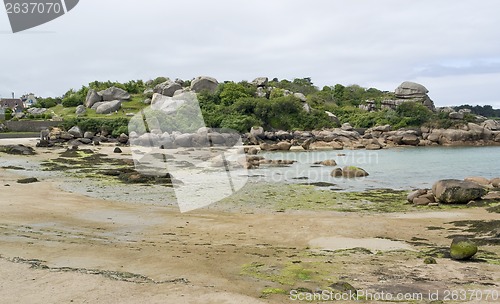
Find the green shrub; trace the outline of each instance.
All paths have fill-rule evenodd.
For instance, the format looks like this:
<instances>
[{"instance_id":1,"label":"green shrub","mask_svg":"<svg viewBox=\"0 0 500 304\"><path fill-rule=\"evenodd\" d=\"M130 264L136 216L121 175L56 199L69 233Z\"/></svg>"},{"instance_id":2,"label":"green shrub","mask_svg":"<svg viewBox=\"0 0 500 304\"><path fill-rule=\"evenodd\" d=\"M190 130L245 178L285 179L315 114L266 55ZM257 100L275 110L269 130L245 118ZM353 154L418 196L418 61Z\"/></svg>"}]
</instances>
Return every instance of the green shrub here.
<instances>
[{"instance_id":1,"label":"green shrub","mask_svg":"<svg viewBox=\"0 0 500 304\"><path fill-rule=\"evenodd\" d=\"M231 114L233 115L228 115L222 119L220 126L222 128L230 129L235 130L241 133L249 132L252 127L263 123L253 116L244 115L240 114Z\"/></svg>"},{"instance_id":2,"label":"green shrub","mask_svg":"<svg viewBox=\"0 0 500 304\"><path fill-rule=\"evenodd\" d=\"M397 107L396 111L401 118L406 122L404 124L400 122L398 127L415 126L420 126L426 122L430 120L433 114L427 107L420 103L414 102L405 102Z\"/></svg>"},{"instance_id":3,"label":"green shrub","mask_svg":"<svg viewBox=\"0 0 500 304\"><path fill-rule=\"evenodd\" d=\"M269 97L270 99L274 99L282 97L284 97L284 90L282 89L276 88L272 90Z\"/></svg>"},{"instance_id":4,"label":"green shrub","mask_svg":"<svg viewBox=\"0 0 500 304\"><path fill-rule=\"evenodd\" d=\"M61 103L61 99L57 98L53 98L49 97L50 98L42 98L38 99L36 105L35 103L34 107L39 108L50 108L54 107L59 103Z\"/></svg>"},{"instance_id":5,"label":"green shrub","mask_svg":"<svg viewBox=\"0 0 500 304\"><path fill-rule=\"evenodd\" d=\"M151 86L154 88L155 86L164 82L167 81L167 78L163 77L158 77L154 79Z\"/></svg>"},{"instance_id":6,"label":"green shrub","mask_svg":"<svg viewBox=\"0 0 500 304\"><path fill-rule=\"evenodd\" d=\"M6 109L5 110L5 120L7 120L7 121L12 119L13 115L13 111L9 108L8 108Z\"/></svg>"},{"instance_id":7,"label":"green shrub","mask_svg":"<svg viewBox=\"0 0 500 304\"><path fill-rule=\"evenodd\" d=\"M95 133L105 131L113 135L113 133L120 135L122 133L128 134L128 126L129 120L126 118L117 118L113 119L99 118L71 118L63 121L62 126L67 130L74 126L77 126L84 132L90 131Z\"/></svg>"},{"instance_id":8,"label":"green shrub","mask_svg":"<svg viewBox=\"0 0 500 304\"><path fill-rule=\"evenodd\" d=\"M113 135L111 136L117 137L121 135L123 133L128 135L128 125L126 126L122 125L114 129L113 130L111 134Z\"/></svg>"},{"instance_id":9,"label":"green shrub","mask_svg":"<svg viewBox=\"0 0 500 304\"><path fill-rule=\"evenodd\" d=\"M142 80L132 80L124 84L124 88L128 93L133 94L138 94L144 92L144 90L147 88Z\"/></svg>"},{"instance_id":10,"label":"green shrub","mask_svg":"<svg viewBox=\"0 0 500 304\"><path fill-rule=\"evenodd\" d=\"M238 100L242 98L249 97L251 97L251 94L250 94L245 86L241 84L237 84L233 82L227 82L229 83L224 83L222 86L222 90L220 94L220 99L223 105L230 105L234 103Z\"/></svg>"},{"instance_id":11,"label":"green shrub","mask_svg":"<svg viewBox=\"0 0 500 304\"><path fill-rule=\"evenodd\" d=\"M285 90L288 90L295 93L303 93L304 95L308 95L318 91L318 88L313 85L311 78L307 77L305 78L297 78L292 81L286 80L286 79L279 81L277 79L273 79L269 84L270 87L274 87Z\"/></svg>"},{"instance_id":12,"label":"green shrub","mask_svg":"<svg viewBox=\"0 0 500 304\"><path fill-rule=\"evenodd\" d=\"M318 129L335 127L335 125L324 111L314 110L309 113L305 113L299 117L299 126L292 128L298 130L313 130Z\"/></svg>"},{"instance_id":13,"label":"green shrub","mask_svg":"<svg viewBox=\"0 0 500 304\"><path fill-rule=\"evenodd\" d=\"M85 96L84 98L78 94L74 93L75 94L72 94L63 98L62 101L62 105L65 107L76 107L80 105L83 105Z\"/></svg>"}]
</instances>

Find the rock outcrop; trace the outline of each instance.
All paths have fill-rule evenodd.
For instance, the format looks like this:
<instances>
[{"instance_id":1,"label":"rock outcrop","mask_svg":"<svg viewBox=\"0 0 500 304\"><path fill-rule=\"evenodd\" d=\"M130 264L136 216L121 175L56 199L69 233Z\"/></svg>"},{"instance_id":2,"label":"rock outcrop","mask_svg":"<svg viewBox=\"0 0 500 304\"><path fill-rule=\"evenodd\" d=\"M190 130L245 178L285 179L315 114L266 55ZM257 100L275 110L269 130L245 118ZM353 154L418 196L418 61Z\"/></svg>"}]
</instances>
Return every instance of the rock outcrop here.
<instances>
[{"instance_id":1,"label":"rock outcrop","mask_svg":"<svg viewBox=\"0 0 500 304\"><path fill-rule=\"evenodd\" d=\"M78 126L74 126L68 130L68 133L72 135L75 138L79 138L83 137L83 136L82 132Z\"/></svg>"},{"instance_id":2,"label":"rock outcrop","mask_svg":"<svg viewBox=\"0 0 500 304\"><path fill-rule=\"evenodd\" d=\"M260 149L263 151L289 151L292 145L291 143L284 141L281 142L276 143L278 144L261 143L260 145Z\"/></svg>"},{"instance_id":3,"label":"rock outcrop","mask_svg":"<svg viewBox=\"0 0 500 304\"><path fill-rule=\"evenodd\" d=\"M182 90L182 86L178 83L168 80L155 86L153 93L157 93L168 97L173 97L176 91L181 90ZM151 93L151 97L153 96Z\"/></svg>"},{"instance_id":4,"label":"rock outcrop","mask_svg":"<svg viewBox=\"0 0 500 304\"><path fill-rule=\"evenodd\" d=\"M266 77L259 77L255 79L250 83L258 87L267 87L268 83L268 78Z\"/></svg>"},{"instance_id":5,"label":"rock outcrop","mask_svg":"<svg viewBox=\"0 0 500 304\"><path fill-rule=\"evenodd\" d=\"M340 168L335 168L331 173L330 175L333 177L342 177L343 175L343 170Z\"/></svg>"},{"instance_id":6,"label":"rock outcrop","mask_svg":"<svg viewBox=\"0 0 500 304\"><path fill-rule=\"evenodd\" d=\"M431 190L427 189L420 189L409 193L407 197L408 202L412 203L415 205L424 206L435 203L435 199L434 195Z\"/></svg>"},{"instance_id":7,"label":"rock outcrop","mask_svg":"<svg viewBox=\"0 0 500 304\"><path fill-rule=\"evenodd\" d=\"M397 98L403 101L407 101L420 102L434 112L436 109L434 103L427 94L429 93L428 89L422 85L414 82L405 81L395 90L395 94Z\"/></svg>"},{"instance_id":8,"label":"rock outcrop","mask_svg":"<svg viewBox=\"0 0 500 304\"><path fill-rule=\"evenodd\" d=\"M260 127L251 129L253 130L242 137L247 144L258 145L264 141L272 145L280 141L295 141L298 146L302 146L305 150L326 149L342 150L343 149L360 149L375 150L397 146L432 146L436 145L453 146L468 146L500 145L500 131L496 131L497 125L497 121L487 121L481 124L468 123L454 129L436 129L429 127L424 127L413 129L407 129L395 130L389 125L376 126L365 130L354 129L351 125L346 123L340 128L329 129L310 131L296 131L292 132L278 131L265 131Z\"/></svg>"},{"instance_id":9,"label":"rock outcrop","mask_svg":"<svg viewBox=\"0 0 500 304\"><path fill-rule=\"evenodd\" d=\"M90 90L88 91L84 105L88 108L91 108L95 103L103 101L102 100L102 95L99 94L99 93L92 89L88 89Z\"/></svg>"},{"instance_id":10,"label":"rock outcrop","mask_svg":"<svg viewBox=\"0 0 500 304\"><path fill-rule=\"evenodd\" d=\"M484 187L489 187L490 183L490 180L483 177L477 176L470 176L472 177L467 177L463 180L466 181L473 182L480 185Z\"/></svg>"},{"instance_id":11,"label":"rock outcrop","mask_svg":"<svg viewBox=\"0 0 500 304\"><path fill-rule=\"evenodd\" d=\"M333 122L338 125L340 125L340 121L336 115L331 112L327 111L324 112L328 115L328 116L331 122Z\"/></svg>"},{"instance_id":12,"label":"rock outcrop","mask_svg":"<svg viewBox=\"0 0 500 304\"><path fill-rule=\"evenodd\" d=\"M36 154L34 149L28 146L25 146L21 144L17 145L12 145L0 146L0 152L1 152L14 155L34 155Z\"/></svg>"},{"instance_id":13,"label":"rock outcrop","mask_svg":"<svg viewBox=\"0 0 500 304\"><path fill-rule=\"evenodd\" d=\"M218 82L215 78L205 76L201 76L196 78L191 82L191 90L197 93L199 93L203 91L208 91L214 93L217 88L219 83Z\"/></svg>"},{"instance_id":14,"label":"rock outcrop","mask_svg":"<svg viewBox=\"0 0 500 304\"><path fill-rule=\"evenodd\" d=\"M500 178L494 178L490 180L490 184L491 184L493 188L500 188Z\"/></svg>"},{"instance_id":15,"label":"rock outcrop","mask_svg":"<svg viewBox=\"0 0 500 304\"><path fill-rule=\"evenodd\" d=\"M107 102L99 101L101 102L97 102L93 104L91 108L92 110L96 110L99 106L106 103Z\"/></svg>"},{"instance_id":16,"label":"rock outcrop","mask_svg":"<svg viewBox=\"0 0 500 304\"><path fill-rule=\"evenodd\" d=\"M118 111L121 107L122 100L115 100L113 101L107 102L102 104L97 107L96 112L98 114L107 114Z\"/></svg>"},{"instance_id":17,"label":"rock outcrop","mask_svg":"<svg viewBox=\"0 0 500 304\"><path fill-rule=\"evenodd\" d=\"M404 81L397 89L396 87L395 93L396 97L405 99L416 98L421 98L426 97L429 92L427 88L426 88L422 85L414 82Z\"/></svg>"},{"instance_id":18,"label":"rock outcrop","mask_svg":"<svg viewBox=\"0 0 500 304\"><path fill-rule=\"evenodd\" d=\"M337 164L337 162L335 160L331 159L332 160L327 160L315 162L314 164L318 165L329 166L336 166Z\"/></svg>"},{"instance_id":19,"label":"rock outcrop","mask_svg":"<svg viewBox=\"0 0 500 304\"><path fill-rule=\"evenodd\" d=\"M111 87L107 89L99 92L97 93L102 96L102 101L113 101L118 100L122 101L124 100L128 100L131 98L130 94L126 91L122 89L114 87Z\"/></svg>"},{"instance_id":20,"label":"rock outcrop","mask_svg":"<svg viewBox=\"0 0 500 304\"><path fill-rule=\"evenodd\" d=\"M441 203L448 204L465 204L473 200L479 199L489 192L482 186L474 182L457 180L455 179L449 179L447 180L441 180L435 183L432 188L432 191L437 201Z\"/></svg>"},{"instance_id":21,"label":"rock outcrop","mask_svg":"<svg viewBox=\"0 0 500 304\"><path fill-rule=\"evenodd\" d=\"M460 120L464 119L464 113L458 112L452 111L454 112L450 112L448 115L450 119Z\"/></svg>"},{"instance_id":22,"label":"rock outcrop","mask_svg":"<svg viewBox=\"0 0 500 304\"><path fill-rule=\"evenodd\" d=\"M75 113L77 116L84 115L86 113L86 109L85 106L81 105L80 105L76 108Z\"/></svg>"},{"instance_id":23,"label":"rock outcrop","mask_svg":"<svg viewBox=\"0 0 500 304\"><path fill-rule=\"evenodd\" d=\"M430 142L442 145L465 145L470 144L483 145L488 143L500 143L500 131L494 131L490 129L491 125L487 124L482 124L480 125L472 123L468 123L457 129L434 129L426 131L427 138Z\"/></svg>"},{"instance_id":24,"label":"rock outcrop","mask_svg":"<svg viewBox=\"0 0 500 304\"><path fill-rule=\"evenodd\" d=\"M30 114L35 115L41 115L46 113L48 109L46 108L30 108L26 111Z\"/></svg>"},{"instance_id":25,"label":"rock outcrop","mask_svg":"<svg viewBox=\"0 0 500 304\"><path fill-rule=\"evenodd\" d=\"M253 137L264 139L264 129L261 127L252 127L250 133Z\"/></svg>"},{"instance_id":26,"label":"rock outcrop","mask_svg":"<svg viewBox=\"0 0 500 304\"><path fill-rule=\"evenodd\" d=\"M293 96L297 98L302 102L307 102L307 98L304 94L300 93L294 93Z\"/></svg>"},{"instance_id":27,"label":"rock outcrop","mask_svg":"<svg viewBox=\"0 0 500 304\"><path fill-rule=\"evenodd\" d=\"M342 176L346 178L350 178L365 177L370 175L363 169L358 167L352 166L347 166L342 169Z\"/></svg>"}]
</instances>

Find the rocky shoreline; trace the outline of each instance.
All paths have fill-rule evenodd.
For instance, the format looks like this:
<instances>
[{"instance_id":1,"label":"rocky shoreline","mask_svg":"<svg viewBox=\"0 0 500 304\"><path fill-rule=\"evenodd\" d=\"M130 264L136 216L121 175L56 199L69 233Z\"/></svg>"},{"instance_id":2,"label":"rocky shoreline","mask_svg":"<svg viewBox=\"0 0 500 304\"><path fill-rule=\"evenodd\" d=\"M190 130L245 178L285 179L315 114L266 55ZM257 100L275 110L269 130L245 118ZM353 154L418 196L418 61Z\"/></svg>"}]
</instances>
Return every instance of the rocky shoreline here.
<instances>
[{"instance_id":1,"label":"rocky shoreline","mask_svg":"<svg viewBox=\"0 0 500 304\"><path fill-rule=\"evenodd\" d=\"M424 205L407 202L407 191L375 190L357 193L340 192L305 184L283 184L251 183L233 196L206 208L183 214L178 212L171 187L150 182L126 183L117 176L103 174L132 164L126 161L133 149L113 138L111 142L74 149L64 141L51 148L31 148L36 142L23 140L23 147L11 141L3 153L11 154L4 159L19 167L0 167L0 184L6 190L0 204L2 208L0 231L3 243L0 259L3 277L16 278L2 283L21 286L25 295L27 287L31 293L39 295L41 283L59 287L62 281L78 286L72 292L58 293L62 302L96 295L96 286L109 286L101 295L124 294L137 288L145 289L136 298L150 299L166 289L157 302L176 296L174 290L183 290L174 302L181 303L197 289L202 295L192 303L206 302L206 293L218 294L213 303L230 302L241 297L252 299L253 303L288 303L291 290L315 291L350 285L355 290L398 292L404 291L425 292L431 289L457 290L466 285L478 290L498 288L498 199L487 200L483 190L477 185L486 179L475 178L471 196L476 192L482 197L474 198L475 203ZM19 176L39 176L37 183L23 184L16 182ZM433 197L447 198L449 193L436 188ZM249 157L260 157L257 147L248 147ZM313 165L334 167L334 160L325 160ZM491 194L498 186L498 179L488 181ZM112 153L119 144L123 153ZM226 298L220 298L221 292L230 293ZM393 283L404 278L398 286Z\"/></svg>"},{"instance_id":2,"label":"rocky shoreline","mask_svg":"<svg viewBox=\"0 0 500 304\"><path fill-rule=\"evenodd\" d=\"M261 127L253 127L249 133L240 134L244 145L249 146L258 146L263 151L314 150L341 150L346 149L355 150L359 149L376 150L402 146L500 146L500 122L495 120L487 120L480 124L468 123L459 128L447 129L424 127L413 129L403 129L395 130L389 125L379 126L367 129L356 129L347 123L340 128L309 131L266 131ZM114 137L107 132L94 133L82 131L77 125L66 131L60 128L54 128L42 131L37 147L51 147L55 145L66 145L70 146L91 145L95 146L103 142L115 143L119 145L140 145L152 143L161 149L166 149L204 147L208 144L218 146L233 146L237 141L238 134L209 128L202 128L193 133L165 132L154 130L140 135L135 132Z\"/></svg>"},{"instance_id":3,"label":"rocky shoreline","mask_svg":"<svg viewBox=\"0 0 500 304\"><path fill-rule=\"evenodd\" d=\"M434 129L427 127L422 127L418 129L410 129L392 130L391 125L379 126L365 130L355 129L346 123L340 128L317 131L296 131L292 132L282 131L271 132L265 131L261 128L252 128L251 132L243 135L246 144L259 145L261 149L266 151L281 150L289 150L293 146L300 146L305 150L331 149L335 150L350 149L358 149L375 150L400 146L500 146L500 121L488 120L480 124L470 123L458 129Z\"/></svg>"}]
</instances>

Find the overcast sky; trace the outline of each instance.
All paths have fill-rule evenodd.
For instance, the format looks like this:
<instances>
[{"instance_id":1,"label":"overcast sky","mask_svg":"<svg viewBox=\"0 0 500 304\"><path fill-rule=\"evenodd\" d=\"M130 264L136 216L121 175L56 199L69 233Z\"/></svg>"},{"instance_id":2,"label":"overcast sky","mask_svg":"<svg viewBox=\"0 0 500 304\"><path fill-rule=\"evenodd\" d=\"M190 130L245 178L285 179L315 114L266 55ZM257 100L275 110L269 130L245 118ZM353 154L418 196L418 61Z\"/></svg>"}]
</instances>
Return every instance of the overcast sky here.
<instances>
[{"instance_id":1,"label":"overcast sky","mask_svg":"<svg viewBox=\"0 0 500 304\"><path fill-rule=\"evenodd\" d=\"M254 0L250 1L220 0L188 0L176 1L154 0L82 0L74 9L58 19L28 31L12 34L5 9L0 11L0 96L9 97L13 91L18 96L29 91L41 96L60 96L70 88L79 88L94 80L127 81L133 79L150 79L159 76L188 79L201 75L213 76L219 80L251 80L259 76L283 79L310 77L316 85L352 84L392 91L405 80L418 82L426 86L437 106L465 104L491 104L500 109L500 24L500 1L434 0L355 0L351 1L313 0Z\"/></svg>"}]
</instances>

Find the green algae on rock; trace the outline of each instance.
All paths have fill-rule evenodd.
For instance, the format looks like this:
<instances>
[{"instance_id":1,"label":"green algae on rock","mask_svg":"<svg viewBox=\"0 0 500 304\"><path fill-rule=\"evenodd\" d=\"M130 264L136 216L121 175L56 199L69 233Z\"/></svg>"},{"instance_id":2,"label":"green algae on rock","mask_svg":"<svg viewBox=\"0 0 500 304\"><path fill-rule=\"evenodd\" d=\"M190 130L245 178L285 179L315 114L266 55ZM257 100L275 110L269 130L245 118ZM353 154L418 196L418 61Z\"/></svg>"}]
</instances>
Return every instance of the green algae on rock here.
<instances>
[{"instance_id":1,"label":"green algae on rock","mask_svg":"<svg viewBox=\"0 0 500 304\"><path fill-rule=\"evenodd\" d=\"M452 259L457 260L467 260L471 258L477 253L478 249L477 245L474 242L467 238L463 237L458 237L454 238L450 247L450 255Z\"/></svg>"}]
</instances>

